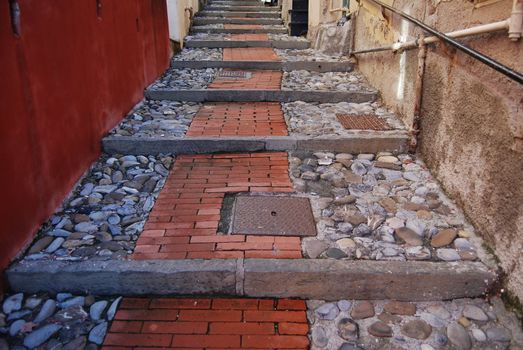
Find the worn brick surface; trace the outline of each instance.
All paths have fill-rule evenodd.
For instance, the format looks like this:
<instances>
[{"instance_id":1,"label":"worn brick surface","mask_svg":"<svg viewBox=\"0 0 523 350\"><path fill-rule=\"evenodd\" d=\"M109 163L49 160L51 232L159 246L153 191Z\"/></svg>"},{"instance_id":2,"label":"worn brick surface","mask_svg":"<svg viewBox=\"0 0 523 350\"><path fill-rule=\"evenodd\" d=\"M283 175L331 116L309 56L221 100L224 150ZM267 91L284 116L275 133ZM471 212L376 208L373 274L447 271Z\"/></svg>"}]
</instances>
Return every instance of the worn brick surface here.
<instances>
[{"instance_id":1,"label":"worn brick surface","mask_svg":"<svg viewBox=\"0 0 523 350\"><path fill-rule=\"evenodd\" d=\"M282 71L277 71L263 70L261 71L247 71L250 75L250 77L246 79L241 79L229 77L217 77L208 87L208 89L238 89L261 90L281 90Z\"/></svg>"},{"instance_id":2,"label":"worn brick surface","mask_svg":"<svg viewBox=\"0 0 523 350\"><path fill-rule=\"evenodd\" d=\"M187 132L187 136L278 136L288 136L287 126L284 119L283 112L279 103L263 102L257 102L255 103L206 103L198 112L195 116ZM217 214L211 208L207 213Z\"/></svg>"},{"instance_id":3,"label":"worn brick surface","mask_svg":"<svg viewBox=\"0 0 523 350\"><path fill-rule=\"evenodd\" d=\"M279 61L280 59L278 55L274 51L272 48L261 48L256 47L252 48L223 48L223 60L226 61Z\"/></svg>"},{"instance_id":4,"label":"worn brick surface","mask_svg":"<svg viewBox=\"0 0 523 350\"><path fill-rule=\"evenodd\" d=\"M181 299L169 298L147 299L126 298L122 302L104 342L103 349L111 350L182 349L216 350L223 349L308 349L309 343L307 335L309 328L306 317L306 309L305 302L301 300L215 299ZM289 306L290 310L285 310L285 306Z\"/></svg>"},{"instance_id":5,"label":"worn brick surface","mask_svg":"<svg viewBox=\"0 0 523 350\"><path fill-rule=\"evenodd\" d=\"M256 34L231 34L229 35L229 39L233 41L268 41L269 39L268 34L262 33L258 33Z\"/></svg>"},{"instance_id":6,"label":"worn brick surface","mask_svg":"<svg viewBox=\"0 0 523 350\"><path fill-rule=\"evenodd\" d=\"M222 202L226 193L239 192L293 192L292 184L289 178L287 153L283 152L265 153L179 156L153 209L138 242L132 258L137 259L209 259L258 258L302 258L300 237L249 236L245 235L225 235L217 232Z\"/></svg>"}]
</instances>

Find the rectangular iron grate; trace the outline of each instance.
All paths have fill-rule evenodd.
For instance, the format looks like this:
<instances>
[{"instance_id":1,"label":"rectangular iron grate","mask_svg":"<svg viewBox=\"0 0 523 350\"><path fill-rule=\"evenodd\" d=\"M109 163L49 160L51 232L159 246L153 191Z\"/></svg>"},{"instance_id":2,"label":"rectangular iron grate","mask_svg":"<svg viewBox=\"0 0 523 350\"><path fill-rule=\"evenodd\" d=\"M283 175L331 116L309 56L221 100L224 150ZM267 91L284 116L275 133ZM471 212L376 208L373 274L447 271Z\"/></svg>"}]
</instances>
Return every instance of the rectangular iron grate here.
<instances>
[{"instance_id":1,"label":"rectangular iron grate","mask_svg":"<svg viewBox=\"0 0 523 350\"><path fill-rule=\"evenodd\" d=\"M288 236L316 236L316 227L310 203L308 198L272 196L252 196L240 195L235 198L233 211L232 230L232 234L259 235Z\"/></svg>"},{"instance_id":2,"label":"rectangular iron grate","mask_svg":"<svg viewBox=\"0 0 523 350\"><path fill-rule=\"evenodd\" d=\"M250 79L252 75L252 72L240 71L226 70L222 70L217 73L216 78L219 79Z\"/></svg>"},{"instance_id":3,"label":"rectangular iron grate","mask_svg":"<svg viewBox=\"0 0 523 350\"><path fill-rule=\"evenodd\" d=\"M377 130L375 131L391 130L386 121L374 115L356 115L342 114L338 114L337 117L342 126L347 129L362 130Z\"/></svg>"}]
</instances>

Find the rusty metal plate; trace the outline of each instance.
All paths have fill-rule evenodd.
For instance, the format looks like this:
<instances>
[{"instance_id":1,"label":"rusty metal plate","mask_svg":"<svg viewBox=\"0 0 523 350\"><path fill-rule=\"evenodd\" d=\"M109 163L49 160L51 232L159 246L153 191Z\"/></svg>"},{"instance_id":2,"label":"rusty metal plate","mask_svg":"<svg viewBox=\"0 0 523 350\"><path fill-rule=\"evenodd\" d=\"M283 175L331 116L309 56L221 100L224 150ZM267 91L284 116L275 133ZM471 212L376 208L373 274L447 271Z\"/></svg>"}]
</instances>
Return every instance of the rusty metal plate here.
<instances>
[{"instance_id":1,"label":"rusty metal plate","mask_svg":"<svg viewBox=\"0 0 523 350\"><path fill-rule=\"evenodd\" d=\"M232 234L261 235L288 236L316 236L316 227L310 203L308 198L269 196L237 196L235 200L233 211L232 230Z\"/></svg>"},{"instance_id":2,"label":"rusty metal plate","mask_svg":"<svg viewBox=\"0 0 523 350\"><path fill-rule=\"evenodd\" d=\"M391 130L386 121L374 115L346 115L338 114L337 117L342 126L347 129L368 130L374 130L378 131L383 130Z\"/></svg>"},{"instance_id":3,"label":"rusty metal plate","mask_svg":"<svg viewBox=\"0 0 523 350\"><path fill-rule=\"evenodd\" d=\"M252 72L240 71L222 70L217 73L216 78L219 79L229 79L227 80L234 79L250 79L252 76Z\"/></svg>"}]
</instances>

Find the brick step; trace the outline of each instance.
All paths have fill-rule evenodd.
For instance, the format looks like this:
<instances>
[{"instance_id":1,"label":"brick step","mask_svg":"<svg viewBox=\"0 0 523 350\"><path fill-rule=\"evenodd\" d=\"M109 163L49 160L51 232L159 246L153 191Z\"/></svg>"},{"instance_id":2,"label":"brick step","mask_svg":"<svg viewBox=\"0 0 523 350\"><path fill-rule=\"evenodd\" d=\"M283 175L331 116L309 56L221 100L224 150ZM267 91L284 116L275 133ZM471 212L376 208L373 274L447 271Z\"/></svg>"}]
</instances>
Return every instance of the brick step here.
<instances>
[{"instance_id":1,"label":"brick step","mask_svg":"<svg viewBox=\"0 0 523 350\"><path fill-rule=\"evenodd\" d=\"M124 298L106 337L103 345L103 349L144 349L151 346L175 349L187 348L194 349L247 349L259 348L307 350L310 342L307 336L309 329L306 313L307 309L305 301L281 299L219 299L131 298Z\"/></svg>"},{"instance_id":2,"label":"brick step","mask_svg":"<svg viewBox=\"0 0 523 350\"><path fill-rule=\"evenodd\" d=\"M276 40L268 40L264 41L260 40L211 40L191 39L185 41L185 47L190 48L242 48L259 47L266 48L289 49L295 49L299 50L308 49L310 46L310 42L306 41Z\"/></svg>"},{"instance_id":3,"label":"brick step","mask_svg":"<svg viewBox=\"0 0 523 350\"><path fill-rule=\"evenodd\" d=\"M497 277L480 262L445 263L441 262L359 261L348 261L321 259L225 259L202 260L187 260L100 261L72 262L46 261L25 261L12 265L6 273L12 291L29 293L42 292L55 293L65 291L90 294L135 296L144 295L211 295L316 299L329 300L343 299L374 300L390 299L402 301L416 301L447 300L457 298L482 296Z\"/></svg>"},{"instance_id":4,"label":"brick step","mask_svg":"<svg viewBox=\"0 0 523 350\"><path fill-rule=\"evenodd\" d=\"M211 89L197 90L153 89L147 88L144 94L147 99L158 100L186 101L199 102L209 101L214 102L288 102L297 101L327 103L348 102L358 103L371 102L375 101L379 95L375 92L341 91L334 91L296 90L292 91L284 90L233 90L225 89L215 90Z\"/></svg>"},{"instance_id":5,"label":"brick step","mask_svg":"<svg viewBox=\"0 0 523 350\"><path fill-rule=\"evenodd\" d=\"M202 17L198 18L194 18L193 25L220 24L251 24L272 25L282 25L283 23L281 19L275 18L230 18L208 17Z\"/></svg>"},{"instance_id":6,"label":"brick step","mask_svg":"<svg viewBox=\"0 0 523 350\"><path fill-rule=\"evenodd\" d=\"M179 69L184 68L200 69L213 68L235 69L244 70L279 70L288 72L298 70L303 70L319 72L352 72L354 69L354 63L350 62L328 61L323 62L313 61L171 61L171 68Z\"/></svg>"},{"instance_id":7,"label":"brick step","mask_svg":"<svg viewBox=\"0 0 523 350\"><path fill-rule=\"evenodd\" d=\"M199 33L222 34L255 34L259 33L276 34L287 34L288 31L286 27L282 26L265 27L257 28L248 28L245 24L246 28L211 28L203 26L195 26L191 28L191 33Z\"/></svg>"},{"instance_id":8,"label":"brick step","mask_svg":"<svg viewBox=\"0 0 523 350\"><path fill-rule=\"evenodd\" d=\"M232 12L227 9L226 11L222 10L217 12L216 10L212 11L205 9L196 14L196 18L201 17L216 17L221 18L234 17L257 18L280 18L282 13L275 11L268 12L264 12L244 11L245 12L236 11Z\"/></svg>"}]
</instances>

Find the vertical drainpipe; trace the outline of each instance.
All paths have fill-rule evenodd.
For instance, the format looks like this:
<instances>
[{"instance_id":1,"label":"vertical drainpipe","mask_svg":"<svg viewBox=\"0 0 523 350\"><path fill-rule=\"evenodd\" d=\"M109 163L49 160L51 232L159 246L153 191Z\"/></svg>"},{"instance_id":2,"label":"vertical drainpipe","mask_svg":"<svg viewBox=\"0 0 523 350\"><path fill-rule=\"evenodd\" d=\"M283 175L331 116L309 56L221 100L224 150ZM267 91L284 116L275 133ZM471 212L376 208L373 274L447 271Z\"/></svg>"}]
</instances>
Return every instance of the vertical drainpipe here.
<instances>
[{"instance_id":1,"label":"vertical drainpipe","mask_svg":"<svg viewBox=\"0 0 523 350\"><path fill-rule=\"evenodd\" d=\"M415 88L415 94L413 120L412 125L410 131L410 142L409 147L411 152L415 152L418 144L418 137L420 130L420 122L422 105L423 89L423 78L424 74L426 57L427 53L426 45L424 42L424 38L423 33L418 39L419 50L418 55L418 63L416 75Z\"/></svg>"},{"instance_id":2,"label":"vertical drainpipe","mask_svg":"<svg viewBox=\"0 0 523 350\"><path fill-rule=\"evenodd\" d=\"M510 40L514 41L518 41L522 37L523 33L523 0L514 0L513 8L509 22L509 36Z\"/></svg>"}]
</instances>

